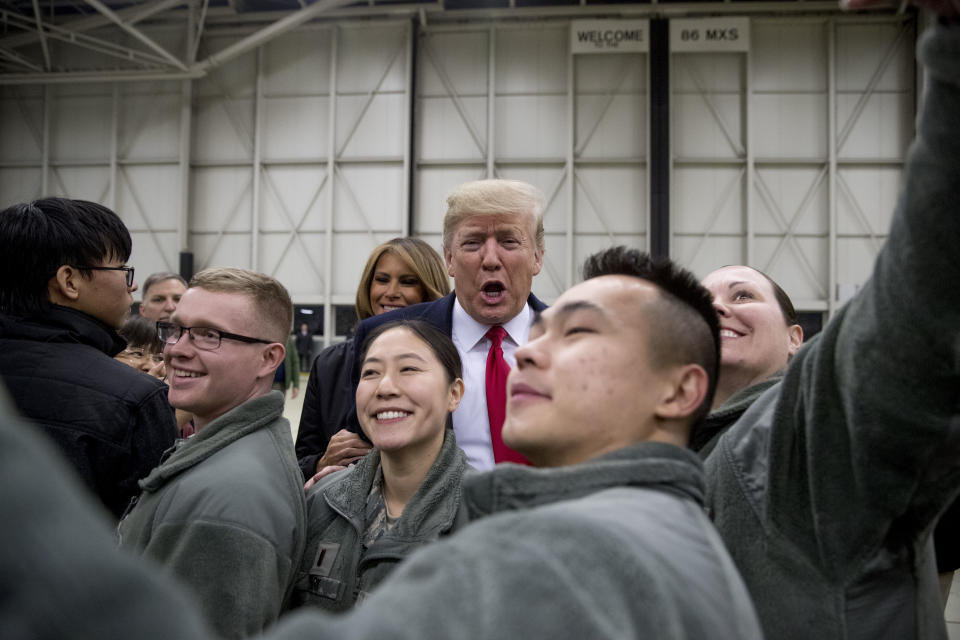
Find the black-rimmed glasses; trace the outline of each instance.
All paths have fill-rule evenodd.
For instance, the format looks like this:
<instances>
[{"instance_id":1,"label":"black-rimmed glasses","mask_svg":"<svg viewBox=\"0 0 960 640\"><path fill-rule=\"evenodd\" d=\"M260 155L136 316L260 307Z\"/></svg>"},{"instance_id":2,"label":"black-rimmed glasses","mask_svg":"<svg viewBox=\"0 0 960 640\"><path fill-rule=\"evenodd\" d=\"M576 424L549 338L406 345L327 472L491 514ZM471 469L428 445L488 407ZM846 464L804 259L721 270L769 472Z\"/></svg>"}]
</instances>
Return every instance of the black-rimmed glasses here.
<instances>
[{"instance_id":1,"label":"black-rimmed glasses","mask_svg":"<svg viewBox=\"0 0 960 640\"><path fill-rule=\"evenodd\" d=\"M85 266L81 267L75 267L79 269L100 270L115 270L124 271L126 278L126 284L128 288L133 286L135 268L128 266L113 267L93 266Z\"/></svg>"},{"instance_id":2,"label":"black-rimmed glasses","mask_svg":"<svg viewBox=\"0 0 960 640\"><path fill-rule=\"evenodd\" d=\"M221 346L221 339L225 338L247 343L255 343L272 344L274 341L260 339L227 332L217 329L202 327L183 327L174 323L161 321L156 323L157 329L157 335L163 344L176 344L185 330L195 347L202 350L216 350Z\"/></svg>"}]
</instances>

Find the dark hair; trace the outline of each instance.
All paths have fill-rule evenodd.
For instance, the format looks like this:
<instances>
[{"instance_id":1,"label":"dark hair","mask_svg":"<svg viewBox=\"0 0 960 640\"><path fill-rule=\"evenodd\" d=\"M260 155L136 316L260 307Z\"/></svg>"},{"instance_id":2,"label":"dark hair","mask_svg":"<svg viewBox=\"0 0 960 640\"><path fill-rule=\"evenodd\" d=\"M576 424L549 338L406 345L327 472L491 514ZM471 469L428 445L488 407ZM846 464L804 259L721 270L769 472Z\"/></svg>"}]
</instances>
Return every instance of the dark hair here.
<instances>
[{"instance_id":1,"label":"dark hair","mask_svg":"<svg viewBox=\"0 0 960 640\"><path fill-rule=\"evenodd\" d=\"M704 400L691 417L691 434L704 416L709 412L715 392L719 370L720 354L719 322L710 293L700 284L693 274L665 258L655 258L643 252L618 245L587 257L582 269L584 279L607 275L625 275L640 278L658 286L665 304L651 307L650 321L651 331L648 342L654 366L693 363L703 366L708 376L708 389Z\"/></svg>"},{"instance_id":2,"label":"dark hair","mask_svg":"<svg viewBox=\"0 0 960 640\"><path fill-rule=\"evenodd\" d=\"M377 327L366 337L362 346L358 362L362 364L370 347L376 339L389 330L397 328L403 328L414 334L429 346L431 350L445 370L448 383L451 383L458 378L462 378L462 363L457 349L450 336L425 321L414 319L387 322Z\"/></svg>"},{"instance_id":3,"label":"dark hair","mask_svg":"<svg viewBox=\"0 0 960 640\"><path fill-rule=\"evenodd\" d=\"M780 308L785 321L788 326L799 324L799 320L798 315L790 298L786 292L782 289L780 285L769 276L762 271L756 270L759 273L770 283L773 289L776 300Z\"/></svg>"},{"instance_id":4,"label":"dark hair","mask_svg":"<svg viewBox=\"0 0 960 640\"><path fill-rule=\"evenodd\" d=\"M104 262L116 259L127 261L131 251L131 237L125 225L112 210L92 202L62 198L47 198L28 203L15 204L0 212L0 311L23 317L49 310L48 283L62 265L75 266L84 277L90 277L92 272L84 267L99 266Z\"/></svg>"},{"instance_id":5,"label":"dark hair","mask_svg":"<svg viewBox=\"0 0 960 640\"><path fill-rule=\"evenodd\" d=\"M149 275L143 283L141 287L141 297L144 302L146 302L147 295L150 288L154 285L171 279L179 281L186 288L188 284L185 278L178 274L171 272L157 272Z\"/></svg>"},{"instance_id":6,"label":"dark hair","mask_svg":"<svg viewBox=\"0 0 960 640\"><path fill-rule=\"evenodd\" d=\"M117 332L126 341L128 346L142 347L152 352L162 352L163 348L163 344L158 337L157 331L156 322L139 315L131 315Z\"/></svg>"},{"instance_id":7,"label":"dark hair","mask_svg":"<svg viewBox=\"0 0 960 640\"><path fill-rule=\"evenodd\" d=\"M358 362L362 365L370 347L376 339L391 329L402 328L408 330L427 344L440 363L444 367L448 385L458 378L462 378L462 363L457 349L450 336L424 321L415 319L404 319L385 323L377 327L366 337L362 346ZM445 429L453 429L452 413L447 413Z\"/></svg>"}]
</instances>

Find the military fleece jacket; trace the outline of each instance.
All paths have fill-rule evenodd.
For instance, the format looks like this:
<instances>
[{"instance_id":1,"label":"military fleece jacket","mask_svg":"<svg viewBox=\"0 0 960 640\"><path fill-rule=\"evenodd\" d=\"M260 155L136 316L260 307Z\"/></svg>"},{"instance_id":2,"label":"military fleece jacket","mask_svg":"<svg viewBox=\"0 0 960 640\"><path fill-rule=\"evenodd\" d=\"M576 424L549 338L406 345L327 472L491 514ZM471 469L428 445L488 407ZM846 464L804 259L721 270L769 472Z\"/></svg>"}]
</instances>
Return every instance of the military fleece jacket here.
<instances>
[{"instance_id":1,"label":"military fleece jacket","mask_svg":"<svg viewBox=\"0 0 960 640\"><path fill-rule=\"evenodd\" d=\"M935 574L930 533L939 513L949 504L960 486L960 190L960 25L937 24L921 38L918 56L927 70L923 106L905 170L904 186L886 243L879 255L871 279L822 331L800 350L788 367L784 380L763 394L722 438L706 462L708 504L717 526L749 588L768 639L885 639L898 640L947 638Z\"/></svg>"},{"instance_id":2,"label":"military fleece jacket","mask_svg":"<svg viewBox=\"0 0 960 640\"><path fill-rule=\"evenodd\" d=\"M279 622L273 638L519 638L525 640L562 638L753 639L762 637L748 594L727 553L702 508L703 483L701 463L692 451L661 443L645 443L628 447L579 465L552 469L539 469L505 463L488 472L468 472L464 478L464 507L471 518L479 518L453 534L416 551L355 609L343 615L299 612Z\"/></svg>"},{"instance_id":3,"label":"military fleece jacket","mask_svg":"<svg viewBox=\"0 0 960 640\"><path fill-rule=\"evenodd\" d=\"M307 604L334 611L348 609L378 584L403 560L419 547L453 531L467 520L457 518L461 502L461 479L467 467L465 454L458 447L452 429L446 429L441 449L418 490L412 497L393 527L374 542L368 549L364 549L362 541L367 524L365 516L366 504L380 465L380 452L375 448L349 470L331 475L312 488L307 498L308 520L308 544L293 598L295 605Z\"/></svg>"},{"instance_id":4,"label":"military fleece jacket","mask_svg":"<svg viewBox=\"0 0 960 640\"><path fill-rule=\"evenodd\" d=\"M411 555L360 607L342 616L307 608L285 616L266 637L276 640L314 638L520 638L524 640L571 638L735 638L751 640L761 637L746 592L701 508L702 474L694 454L659 443L630 448L573 468L542 470L504 465L466 482L474 516L491 515ZM0 389L0 520L10 524L0 529L0 585L10 605L0 609L0 637L11 640L76 638L95 640L138 638L183 640L213 637L193 608L172 586L170 578L108 544L107 528L92 513L57 461L6 412Z\"/></svg>"},{"instance_id":5,"label":"military fleece jacket","mask_svg":"<svg viewBox=\"0 0 960 640\"><path fill-rule=\"evenodd\" d=\"M282 417L283 394L273 391L248 401L212 421L189 439L179 441L173 453L141 483L143 494L119 526L120 544L157 560L189 587L194 600L220 635L233 638L257 634L277 618L289 596L304 547L306 530L304 494L288 421Z\"/></svg>"},{"instance_id":6,"label":"military fleece jacket","mask_svg":"<svg viewBox=\"0 0 960 640\"><path fill-rule=\"evenodd\" d=\"M46 314L31 318L20 318L0 313L0 372L20 412L50 437L88 487L118 520L134 496L139 493L137 482L159 463L161 456L175 442L177 429L173 412L166 399L167 387L161 382L112 358L127 345L109 326L90 315L70 308L54 305Z\"/></svg>"},{"instance_id":7,"label":"military fleece jacket","mask_svg":"<svg viewBox=\"0 0 960 640\"><path fill-rule=\"evenodd\" d=\"M4 640L184 640L213 637L190 602L175 588L173 580L148 562L117 549L112 530L117 524L85 489L54 444L26 421L19 419L0 380L0 523L0 637Z\"/></svg>"},{"instance_id":8,"label":"military fleece jacket","mask_svg":"<svg viewBox=\"0 0 960 640\"><path fill-rule=\"evenodd\" d=\"M732 395L718 407L710 412L697 428L692 437L689 445L691 449L697 452L701 460L705 460L713 450L721 437L743 414L762 393L783 379L783 372L779 372L765 380L738 391Z\"/></svg>"}]
</instances>

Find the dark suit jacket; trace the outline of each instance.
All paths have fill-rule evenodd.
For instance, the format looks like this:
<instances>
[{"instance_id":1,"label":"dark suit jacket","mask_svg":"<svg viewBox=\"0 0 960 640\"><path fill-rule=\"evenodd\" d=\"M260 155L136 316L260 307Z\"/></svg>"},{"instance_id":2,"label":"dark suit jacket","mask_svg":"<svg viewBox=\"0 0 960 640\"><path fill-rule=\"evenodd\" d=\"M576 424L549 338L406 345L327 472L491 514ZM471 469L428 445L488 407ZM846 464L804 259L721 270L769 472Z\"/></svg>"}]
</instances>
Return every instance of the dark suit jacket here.
<instances>
[{"instance_id":1,"label":"dark suit jacket","mask_svg":"<svg viewBox=\"0 0 960 640\"><path fill-rule=\"evenodd\" d=\"M377 327L387 322L408 319L422 319L448 335L452 335L452 320L454 304L456 299L454 291L439 300L413 305L365 319L356 328L353 345L353 353L357 358L367 336ZM540 312L548 307L531 293L528 297L527 302L535 312ZM353 389L356 389L359 379L359 363L355 358L351 366L351 380ZM349 428L353 431L362 434L356 415L354 397L354 406L350 415Z\"/></svg>"}]
</instances>

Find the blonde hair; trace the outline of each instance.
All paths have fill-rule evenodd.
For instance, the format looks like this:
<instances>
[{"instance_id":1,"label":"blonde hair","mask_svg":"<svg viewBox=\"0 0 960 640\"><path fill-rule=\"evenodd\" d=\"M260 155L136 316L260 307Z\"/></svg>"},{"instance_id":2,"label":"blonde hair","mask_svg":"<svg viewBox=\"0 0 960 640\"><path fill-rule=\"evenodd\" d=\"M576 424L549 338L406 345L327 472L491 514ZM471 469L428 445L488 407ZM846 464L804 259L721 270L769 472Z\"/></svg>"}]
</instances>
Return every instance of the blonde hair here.
<instances>
[{"instance_id":1,"label":"blonde hair","mask_svg":"<svg viewBox=\"0 0 960 640\"><path fill-rule=\"evenodd\" d=\"M385 242L376 247L370 255L364 268L356 294L355 309L358 319L363 320L374 315L370 298L370 289L375 273L377 263L382 255L389 253L398 257L418 278L424 293L424 302L436 300L447 295L450 291L449 280L442 257L428 244L419 238L399 237Z\"/></svg>"},{"instance_id":2,"label":"blonde hair","mask_svg":"<svg viewBox=\"0 0 960 640\"><path fill-rule=\"evenodd\" d=\"M540 253L544 252L543 214L546 208L546 197L540 189L526 182L501 179L488 179L464 183L455 189L446 200L448 208L443 221L443 245L446 250L450 250L454 232L459 224L465 219L475 215L517 215L528 214L533 217L535 246Z\"/></svg>"},{"instance_id":3,"label":"blonde hair","mask_svg":"<svg viewBox=\"0 0 960 640\"><path fill-rule=\"evenodd\" d=\"M244 269L227 267L207 268L194 275L189 284L190 288L199 288L216 293L235 293L249 296L255 303L257 318L266 334L265 337L285 345L293 324L293 305L288 291L279 281L264 274Z\"/></svg>"}]
</instances>

